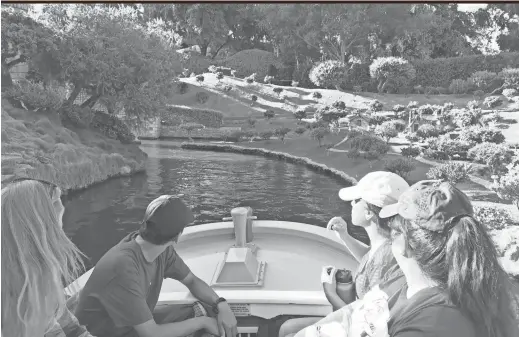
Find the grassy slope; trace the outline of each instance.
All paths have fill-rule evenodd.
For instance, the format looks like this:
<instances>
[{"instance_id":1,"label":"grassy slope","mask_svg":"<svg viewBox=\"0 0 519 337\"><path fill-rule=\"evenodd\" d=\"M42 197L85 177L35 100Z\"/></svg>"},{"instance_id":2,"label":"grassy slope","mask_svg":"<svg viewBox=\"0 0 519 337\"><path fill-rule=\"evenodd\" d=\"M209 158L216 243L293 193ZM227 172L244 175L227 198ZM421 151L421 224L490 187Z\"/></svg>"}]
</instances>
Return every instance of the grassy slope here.
<instances>
[{"instance_id":1,"label":"grassy slope","mask_svg":"<svg viewBox=\"0 0 519 337\"><path fill-rule=\"evenodd\" d=\"M116 140L110 139L95 131L88 129L70 129L62 126L57 116L38 113L15 108L6 100L2 100L1 150L1 158L2 178L14 174L46 179L57 182L65 190L73 190L83 188L95 183L105 180L110 177L144 170L146 155L134 144L122 144Z\"/></svg>"}]
</instances>

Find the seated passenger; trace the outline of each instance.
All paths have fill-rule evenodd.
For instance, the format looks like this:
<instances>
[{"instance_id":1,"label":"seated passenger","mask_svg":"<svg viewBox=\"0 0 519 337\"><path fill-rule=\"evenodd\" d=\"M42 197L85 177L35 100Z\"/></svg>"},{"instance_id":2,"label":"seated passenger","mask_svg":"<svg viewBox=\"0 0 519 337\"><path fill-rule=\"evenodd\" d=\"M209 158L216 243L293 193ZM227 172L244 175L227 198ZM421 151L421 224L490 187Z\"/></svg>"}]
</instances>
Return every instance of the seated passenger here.
<instances>
[{"instance_id":1,"label":"seated passenger","mask_svg":"<svg viewBox=\"0 0 519 337\"><path fill-rule=\"evenodd\" d=\"M356 302L342 311L343 317L328 318L316 324L317 326L339 320L350 337L358 337L360 327L370 336L413 337L496 337L519 336L518 322L514 313L517 308L517 287L501 267L494 244L485 227L474 218L472 206L467 196L451 184L438 181L423 181L414 185L401 196L397 204L384 207L379 216L383 218L397 215L391 223L392 251L407 281L400 290L388 298L389 315L384 315L387 323L381 324L375 319L369 324L363 324L354 318L362 310L362 305ZM305 336L305 330L296 335Z\"/></svg>"},{"instance_id":2,"label":"seated passenger","mask_svg":"<svg viewBox=\"0 0 519 337\"><path fill-rule=\"evenodd\" d=\"M330 220L328 228L338 231L339 235L351 252L361 262L354 274L354 297L362 298L366 292L374 286L387 280L393 280L397 283L403 281L403 275L399 269L395 259L391 253L390 230L387 219L382 219L377 215L382 207L396 203L400 195L409 188L409 184L401 177L391 172L379 171L369 173L360 180L357 185L341 189L338 196L343 200L352 202L351 219L353 225L365 228L370 239L371 247L366 247L348 235L346 231L346 224L343 219L337 217ZM304 328L319 321L322 317L307 317L288 320L280 327L279 336L283 337L295 333ZM334 273L337 269L333 269L330 277L331 283L323 282L323 288L326 296L335 311L347 305L337 294Z\"/></svg>"},{"instance_id":3,"label":"seated passenger","mask_svg":"<svg viewBox=\"0 0 519 337\"><path fill-rule=\"evenodd\" d=\"M85 325L89 331L99 337L173 337L205 332L215 335L237 336L237 321L225 299L221 298L203 281L193 274L173 247L186 226L193 222L194 218L191 211L180 198L168 195L163 195L152 201L147 207L140 230L129 234L118 244L112 248L100 259L80 295L76 313L80 323ZM197 317L192 305L171 305L156 309L157 304L163 281L166 277L175 279L183 283L195 297L205 304L209 313L217 315L217 319L210 317Z\"/></svg>"},{"instance_id":4,"label":"seated passenger","mask_svg":"<svg viewBox=\"0 0 519 337\"><path fill-rule=\"evenodd\" d=\"M48 337L92 337L67 309L63 284L69 284L78 277L82 269L81 252L67 237L62 229L62 219L64 208L60 198L62 190L54 184L43 180L16 177L2 182L1 199L2 289L2 336L19 337L43 336Z\"/></svg>"}]
</instances>

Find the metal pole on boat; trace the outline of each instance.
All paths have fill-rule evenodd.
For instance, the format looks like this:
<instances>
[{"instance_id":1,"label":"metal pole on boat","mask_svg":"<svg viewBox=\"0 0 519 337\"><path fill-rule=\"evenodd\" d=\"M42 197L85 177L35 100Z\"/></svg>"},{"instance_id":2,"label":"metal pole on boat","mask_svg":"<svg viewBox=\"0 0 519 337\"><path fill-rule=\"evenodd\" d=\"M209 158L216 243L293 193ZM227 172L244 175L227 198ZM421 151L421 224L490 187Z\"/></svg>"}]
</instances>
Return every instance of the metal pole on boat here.
<instances>
[{"instance_id":1,"label":"metal pole on boat","mask_svg":"<svg viewBox=\"0 0 519 337\"><path fill-rule=\"evenodd\" d=\"M239 207L231 210L231 217L223 218L223 221L228 221L232 220L233 222L236 241L236 247L245 247L247 243L252 241L252 221L258 217L251 216L253 210L249 207Z\"/></svg>"}]
</instances>

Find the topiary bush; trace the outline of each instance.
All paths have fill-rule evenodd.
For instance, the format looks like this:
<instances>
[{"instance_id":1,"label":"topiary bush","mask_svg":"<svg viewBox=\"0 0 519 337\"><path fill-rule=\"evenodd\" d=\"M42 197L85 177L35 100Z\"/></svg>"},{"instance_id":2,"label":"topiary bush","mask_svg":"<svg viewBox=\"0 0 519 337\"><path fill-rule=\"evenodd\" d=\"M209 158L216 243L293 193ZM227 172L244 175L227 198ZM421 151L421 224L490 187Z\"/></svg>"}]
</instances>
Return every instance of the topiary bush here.
<instances>
[{"instance_id":1,"label":"topiary bush","mask_svg":"<svg viewBox=\"0 0 519 337\"><path fill-rule=\"evenodd\" d=\"M209 95L207 93L203 92L197 92L195 98L197 103L201 104L205 104L208 100L209 99Z\"/></svg>"},{"instance_id":2,"label":"topiary bush","mask_svg":"<svg viewBox=\"0 0 519 337\"><path fill-rule=\"evenodd\" d=\"M469 79L475 72L485 70L490 72L497 73L506 68L519 68L519 52L507 52L494 55L471 55L458 57L429 59L425 60L416 60L412 62L416 72L415 83L425 86L444 87L449 86L454 79ZM518 69L517 78L519 84L519 71Z\"/></svg>"},{"instance_id":3,"label":"topiary bush","mask_svg":"<svg viewBox=\"0 0 519 337\"><path fill-rule=\"evenodd\" d=\"M504 87L507 88L515 89L519 88L519 65L517 65L513 68L506 68L501 71L499 75L504 81ZM519 55L516 56L519 57Z\"/></svg>"},{"instance_id":4,"label":"topiary bush","mask_svg":"<svg viewBox=\"0 0 519 337\"><path fill-rule=\"evenodd\" d=\"M398 104L393 106L392 110L397 113L400 112L405 111L406 107L404 105Z\"/></svg>"},{"instance_id":5,"label":"topiary bush","mask_svg":"<svg viewBox=\"0 0 519 337\"><path fill-rule=\"evenodd\" d=\"M459 140L468 142L481 143L485 142L499 144L503 143L506 139L500 130L493 129L489 129L485 127L477 126L470 126L470 127L462 129L459 135Z\"/></svg>"},{"instance_id":6,"label":"topiary bush","mask_svg":"<svg viewBox=\"0 0 519 337\"><path fill-rule=\"evenodd\" d=\"M259 134L259 135L262 139L266 140L270 139L273 135L273 131L267 130L268 131L264 131Z\"/></svg>"},{"instance_id":7,"label":"topiary bush","mask_svg":"<svg viewBox=\"0 0 519 337\"><path fill-rule=\"evenodd\" d=\"M310 133L311 138L317 140L320 148L322 145L322 141L326 135L330 133L330 132L329 128L323 127L319 127L312 129L311 134Z\"/></svg>"},{"instance_id":8,"label":"topiary bush","mask_svg":"<svg viewBox=\"0 0 519 337\"><path fill-rule=\"evenodd\" d=\"M457 158L460 159L467 159L467 154L469 150L476 144L469 141L464 141L457 139L453 139L448 135L441 135L443 136L430 138L426 141L428 141L429 149L434 151L438 151L446 154L448 157L447 159Z\"/></svg>"},{"instance_id":9,"label":"topiary bush","mask_svg":"<svg viewBox=\"0 0 519 337\"><path fill-rule=\"evenodd\" d=\"M234 88L230 85L226 85L223 89L224 92L229 92Z\"/></svg>"},{"instance_id":10,"label":"topiary bush","mask_svg":"<svg viewBox=\"0 0 519 337\"><path fill-rule=\"evenodd\" d=\"M439 135L439 131L434 125L428 124L423 124L418 127L416 134L420 138L424 139L432 137L436 137Z\"/></svg>"},{"instance_id":11,"label":"topiary bush","mask_svg":"<svg viewBox=\"0 0 519 337\"><path fill-rule=\"evenodd\" d=\"M409 175L412 171L416 169L416 165L414 160L407 158L399 158L394 160L384 161L384 170L394 173L398 175L407 180Z\"/></svg>"},{"instance_id":12,"label":"topiary bush","mask_svg":"<svg viewBox=\"0 0 519 337\"><path fill-rule=\"evenodd\" d=\"M303 110L296 110L298 111L294 112L294 117L299 120L301 120L306 117L306 112Z\"/></svg>"},{"instance_id":13,"label":"topiary bush","mask_svg":"<svg viewBox=\"0 0 519 337\"><path fill-rule=\"evenodd\" d=\"M264 83L271 84L273 83L271 82L275 79L274 78L273 76L267 76L269 75L265 76L264 81Z\"/></svg>"},{"instance_id":14,"label":"topiary bush","mask_svg":"<svg viewBox=\"0 0 519 337\"><path fill-rule=\"evenodd\" d=\"M494 190L498 195L502 199L511 201L519 210L519 161L512 163L507 166L507 172L501 176L497 177L492 186L492 190Z\"/></svg>"},{"instance_id":15,"label":"topiary bush","mask_svg":"<svg viewBox=\"0 0 519 337\"><path fill-rule=\"evenodd\" d=\"M369 109L374 112L382 111L383 107L383 105L380 101L376 100L374 100L369 103Z\"/></svg>"},{"instance_id":16,"label":"topiary bush","mask_svg":"<svg viewBox=\"0 0 519 337\"><path fill-rule=\"evenodd\" d=\"M211 65L208 67L208 71L215 74L217 73L217 69L215 65Z\"/></svg>"},{"instance_id":17,"label":"topiary bush","mask_svg":"<svg viewBox=\"0 0 519 337\"><path fill-rule=\"evenodd\" d=\"M291 131L291 129L286 127L280 127L276 129L275 128L274 135L277 137L284 143L285 138L287 134Z\"/></svg>"},{"instance_id":18,"label":"topiary bush","mask_svg":"<svg viewBox=\"0 0 519 337\"><path fill-rule=\"evenodd\" d=\"M197 75L196 77L196 81L200 83L202 83L204 80L205 79L203 75Z\"/></svg>"},{"instance_id":19,"label":"topiary bush","mask_svg":"<svg viewBox=\"0 0 519 337\"><path fill-rule=\"evenodd\" d=\"M258 98L257 96L253 94L252 96L251 94L251 101L252 101L251 105L255 103L258 99Z\"/></svg>"},{"instance_id":20,"label":"topiary bush","mask_svg":"<svg viewBox=\"0 0 519 337\"><path fill-rule=\"evenodd\" d=\"M177 84L177 92L182 95L183 94L187 93L189 87L187 83L180 81Z\"/></svg>"},{"instance_id":21,"label":"topiary bush","mask_svg":"<svg viewBox=\"0 0 519 337\"><path fill-rule=\"evenodd\" d=\"M508 145L501 144L487 143L478 144L468 151L468 157L476 162L487 165L490 169L492 174L499 174L506 171L506 166L511 163L513 159L514 153Z\"/></svg>"},{"instance_id":22,"label":"topiary bush","mask_svg":"<svg viewBox=\"0 0 519 337\"><path fill-rule=\"evenodd\" d=\"M475 91L474 92L474 96L478 98L478 99L482 99L485 95L485 92L482 90L477 90Z\"/></svg>"},{"instance_id":23,"label":"topiary bush","mask_svg":"<svg viewBox=\"0 0 519 337\"><path fill-rule=\"evenodd\" d=\"M245 78L246 82L246 83L251 84L255 82L256 80L256 73L254 73L250 75Z\"/></svg>"},{"instance_id":24,"label":"topiary bush","mask_svg":"<svg viewBox=\"0 0 519 337\"><path fill-rule=\"evenodd\" d=\"M504 96L509 99L510 99L515 96L518 95L518 91L517 89L509 88L508 89L504 89L502 92L503 96Z\"/></svg>"},{"instance_id":25,"label":"topiary bush","mask_svg":"<svg viewBox=\"0 0 519 337\"><path fill-rule=\"evenodd\" d=\"M417 101L410 101L407 106L408 109L414 109L418 108L419 104Z\"/></svg>"},{"instance_id":26,"label":"topiary bush","mask_svg":"<svg viewBox=\"0 0 519 337\"><path fill-rule=\"evenodd\" d=\"M427 104L420 106L417 111L421 115L431 115L435 112L435 108L433 106L429 104Z\"/></svg>"},{"instance_id":27,"label":"topiary bush","mask_svg":"<svg viewBox=\"0 0 519 337\"><path fill-rule=\"evenodd\" d=\"M503 102L500 96L491 96L484 99L483 105L489 108L494 108L500 106Z\"/></svg>"},{"instance_id":28,"label":"topiary bush","mask_svg":"<svg viewBox=\"0 0 519 337\"><path fill-rule=\"evenodd\" d=\"M299 127L295 129L294 132L299 135L301 135L305 133L307 129L304 127Z\"/></svg>"},{"instance_id":29,"label":"topiary bush","mask_svg":"<svg viewBox=\"0 0 519 337\"><path fill-rule=\"evenodd\" d=\"M409 146L410 147L405 147L401 148L401 152L402 156L407 157L414 158L419 156L421 152L421 151L419 147L415 147Z\"/></svg>"},{"instance_id":30,"label":"topiary bush","mask_svg":"<svg viewBox=\"0 0 519 337\"><path fill-rule=\"evenodd\" d=\"M374 60L369 68L371 78L376 79L379 83L377 87L379 92L386 92L386 86L390 83L396 86L408 86L416 76L416 72L413 66L405 59L397 57L382 57Z\"/></svg>"},{"instance_id":31,"label":"topiary bush","mask_svg":"<svg viewBox=\"0 0 519 337\"><path fill-rule=\"evenodd\" d=\"M279 96L280 94L283 90L284 89L280 87L277 87L273 88L273 91Z\"/></svg>"},{"instance_id":32,"label":"topiary bush","mask_svg":"<svg viewBox=\"0 0 519 337\"><path fill-rule=\"evenodd\" d=\"M310 81L315 85L319 87L326 88L335 88L343 84L346 75L347 69L347 65L339 61L329 60L328 61L320 62L315 65L311 70L309 76Z\"/></svg>"},{"instance_id":33,"label":"topiary bush","mask_svg":"<svg viewBox=\"0 0 519 337\"><path fill-rule=\"evenodd\" d=\"M463 128L467 127L471 125L475 125L478 124L482 114L481 110L477 109L454 109L449 112L454 122L458 127Z\"/></svg>"},{"instance_id":34,"label":"topiary bush","mask_svg":"<svg viewBox=\"0 0 519 337\"><path fill-rule=\"evenodd\" d=\"M275 116L275 112L274 111L269 109L264 112L264 117L268 119L269 120Z\"/></svg>"},{"instance_id":35,"label":"topiary bush","mask_svg":"<svg viewBox=\"0 0 519 337\"><path fill-rule=\"evenodd\" d=\"M469 79L471 80L474 85L476 89L486 92L489 88L492 83L498 76L498 74L490 71L482 70L484 71L477 71L471 75Z\"/></svg>"},{"instance_id":36,"label":"topiary bush","mask_svg":"<svg viewBox=\"0 0 519 337\"><path fill-rule=\"evenodd\" d=\"M452 162L447 163L443 163L433 167L427 172L426 176L430 179L447 181L453 184L457 184L461 182L469 180L469 175L472 170L472 166L468 163Z\"/></svg>"},{"instance_id":37,"label":"topiary bush","mask_svg":"<svg viewBox=\"0 0 519 337\"><path fill-rule=\"evenodd\" d=\"M320 92L316 91L314 93L313 91L312 97L315 99L320 99L322 98L322 94Z\"/></svg>"},{"instance_id":38,"label":"topiary bush","mask_svg":"<svg viewBox=\"0 0 519 337\"><path fill-rule=\"evenodd\" d=\"M221 72L217 72L216 75L217 80L220 81L224 78L224 74Z\"/></svg>"},{"instance_id":39,"label":"topiary bush","mask_svg":"<svg viewBox=\"0 0 519 337\"><path fill-rule=\"evenodd\" d=\"M332 107L339 110L343 110L346 109L346 104L342 101L338 100L338 101L333 102Z\"/></svg>"},{"instance_id":40,"label":"topiary bush","mask_svg":"<svg viewBox=\"0 0 519 337\"><path fill-rule=\"evenodd\" d=\"M386 140L386 144L387 142L388 144L390 139L398 136L398 130L396 124L392 121L386 121L379 125L375 128L375 134Z\"/></svg>"},{"instance_id":41,"label":"topiary bush","mask_svg":"<svg viewBox=\"0 0 519 337\"><path fill-rule=\"evenodd\" d=\"M16 82L4 93L6 97L8 97L24 103L26 107L30 110L57 111L62 107L66 97L66 93L58 88L49 87L45 88L42 83L34 83L23 79L22 81Z\"/></svg>"}]
</instances>

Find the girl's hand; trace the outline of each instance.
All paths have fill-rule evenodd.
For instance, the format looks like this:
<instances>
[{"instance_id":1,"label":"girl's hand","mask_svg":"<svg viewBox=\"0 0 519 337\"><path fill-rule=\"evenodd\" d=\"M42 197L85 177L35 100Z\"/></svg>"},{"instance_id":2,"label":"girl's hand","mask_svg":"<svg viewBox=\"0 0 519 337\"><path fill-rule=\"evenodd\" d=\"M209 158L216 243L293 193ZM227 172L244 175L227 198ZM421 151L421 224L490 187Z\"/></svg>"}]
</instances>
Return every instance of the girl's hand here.
<instances>
[{"instance_id":1,"label":"girl's hand","mask_svg":"<svg viewBox=\"0 0 519 337\"><path fill-rule=\"evenodd\" d=\"M335 277L336 271L337 273L337 268L332 266L326 266L322 268L321 281L321 283L327 283L335 286L336 282Z\"/></svg>"},{"instance_id":2,"label":"girl's hand","mask_svg":"<svg viewBox=\"0 0 519 337\"><path fill-rule=\"evenodd\" d=\"M347 232L347 224L343 218L341 217L335 217L331 219L330 219L327 225L327 229L330 230L335 231L339 233L342 233Z\"/></svg>"},{"instance_id":3,"label":"girl's hand","mask_svg":"<svg viewBox=\"0 0 519 337\"><path fill-rule=\"evenodd\" d=\"M221 334L218 322L215 318L209 317L203 317L204 319L204 326L203 324L204 329L207 332L212 335L216 336L220 336Z\"/></svg>"}]
</instances>

